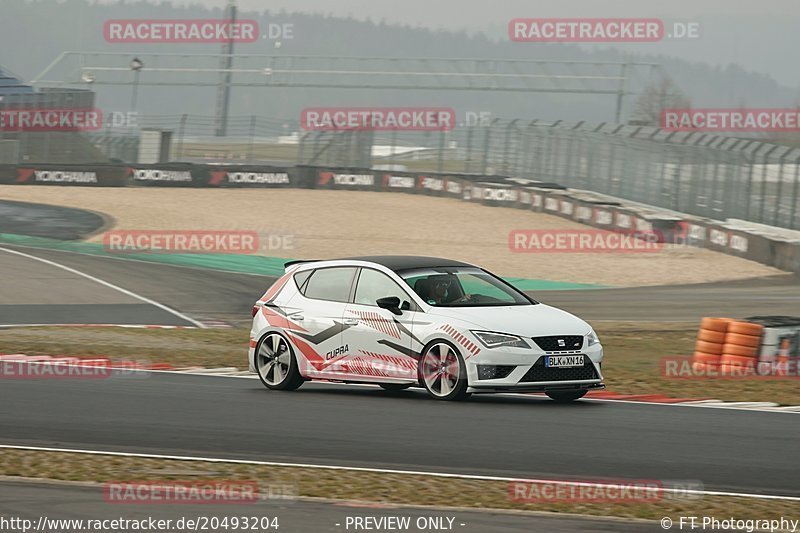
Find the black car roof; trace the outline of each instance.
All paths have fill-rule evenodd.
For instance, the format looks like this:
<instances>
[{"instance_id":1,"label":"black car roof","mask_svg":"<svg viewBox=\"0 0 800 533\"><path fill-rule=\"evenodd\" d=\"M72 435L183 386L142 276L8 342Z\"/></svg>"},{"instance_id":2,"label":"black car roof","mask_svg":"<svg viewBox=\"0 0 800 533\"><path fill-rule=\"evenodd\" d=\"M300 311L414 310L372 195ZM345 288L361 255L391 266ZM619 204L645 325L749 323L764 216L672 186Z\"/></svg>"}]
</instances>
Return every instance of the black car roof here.
<instances>
[{"instance_id":1,"label":"black car roof","mask_svg":"<svg viewBox=\"0 0 800 533\"><path fill-rule=\"evenodd\" d=\"M342 260L353 260L371 262L382 265L392 270L397 271L420 268L441 267L470 267L475 266L468 263L454 260L434 257L418 256L362 256L360 257L352 257L342 258Z\"/></svg>"}]
</instances>

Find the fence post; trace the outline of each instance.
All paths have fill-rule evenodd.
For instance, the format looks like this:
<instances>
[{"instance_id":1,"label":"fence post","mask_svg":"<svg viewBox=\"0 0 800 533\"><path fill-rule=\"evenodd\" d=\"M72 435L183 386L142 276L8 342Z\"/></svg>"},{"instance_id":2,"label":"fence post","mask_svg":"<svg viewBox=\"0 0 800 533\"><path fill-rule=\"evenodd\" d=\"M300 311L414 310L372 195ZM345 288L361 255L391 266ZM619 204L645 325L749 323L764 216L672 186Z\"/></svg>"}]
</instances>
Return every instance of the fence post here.
<instances>
[{"instance_id":1,"label":"fence post","mask_svg":"<svg viewBox=\"0 0 800 533\"><path fill-rule=\"evenodd\" d=\"M182 114L179 125L178 142L178 160L182 160L184 155L184 139L186 123L188 118L188 114Z\"/></svg>"},{"instance_id":2,"label":"fence post","mask_svg":"<svg viewBox=\"0 0 800 533\"><path fill-rule=\"evenodd\" d=\"M767 173L769 164L768 161L769 156L779 147L776 144L765 153L763 157L763 164L764 162L762 173L761 192L760 197L758 223L764 223L764 209L766 201L766 193Z\"/></svg>"},{"instance_id":3,"label":"fence post","mask_svg":"<svg viewBox=\"0 0 800 533\"><path fill-rule=\"evenodd\" d=\"M759 146L753 151L753 156L751 161L749 161L749 168L747 182L745 189L744 201L745 205L745 219L750 221L750 208L752 197L752 186L755 169L755 164L757 157L757 152L763 144L759 142Z\"/></svg>"},{"instance_id":4,"label":"fence post","mask_svg":"<svg viewBox=\"0 0 800 533\"><path fill-rule=\"evenodd\" d=\"M256 126L256 115L251 115L250 119L249 142L248 147L247 156L248 162L254 158L253 149L254 151L254 141Z\"/></svg>"},{"instance_id":5,"label":"fence post","mask_svg":"<svg viewBox=\"0 0 800 533\"><path fill-rule=\"evenodd\" d=\"M541 159L542 163L541 168L542 168L541 177L548 176L549 180L551 175L550 171L552 152L551 146L553 143L553 131L552 125L545 130L544 131L544 137L542 145L542 155Z\"/></svg>"},{"instance_id":6,"label":"fence post","mask_svg":"<svg viewBox=\"0 0 800 533\"><path fill-rule=\"evenodd\" d=\"M675 211L680 211L681 201L681 197L683 170L685 162L685 156L688 151L688 148L682 146L679 150L680 155L675 165L673 180L673 202Z\"/></svg>"},{"instance_id":7,"label":"fence post","mask_svg":"<svg viewBox=\"0 0 800 533\"><path fill-rule=\"evenodd\" d=\"M464 172L468 174L471 170L473 153L472 154L473 143L473 139L475 128L476 127L471 125L467 127L467 143L465 159L464 164Z\"/></svg>"},{"instance_id":8,"label":"fence post","mask_svg":"<svg viewBox=\"0 0 800 533\"><path fill-rule=\"evenodd\" d=\"M800 185L800 157L799 155L795 162L795 169L792 202L790 225L792 229L800 228L800 221L797 217L797 205L800 200L798 196L798 188Z\"/></svg>"},{"instance_id":9,"label":"fence post","mask_svg":"<svg viewBox=\"0 0 800 533\"><path fill-rule=\"evenodd\" d=\"M520 162L520 166L519 173L528 177L535 175L534 174L533 169L535 160L534 151L534 140L535 138L533 134L534 128L538 119L532 121L525 127L524 132L520 134L524 136L524 142L520 142L525 148L525 153Z\"/></svg>"},{"instance_id":10,"label":"fence post","mask_svg":"<svg viewBox=\"0 0 800 533\"><path fill-rule=\"evenodd\" d=\"M299 139L298 144L297 159L296 161L298 165L302 165L304 160L305 146L306 140L310 133L306 132Z\"/></svg>"},{"instance_id":11,"label":"fence post","mask_svg":"<svg viewBox=\"0 0 800 533\"><path fill-rule=\"evenodd\" d=\"M561 138L560 131L556 129L561 122L562 121L557 121L552 126L549 147L548 145L548 150L551 154L550 160L552 163L552 170L551 175L555 181L560 181L560 176L558 173L558 166L560 154Z\"/></svg>"},{"instance_id":12,"label":"fence post","mask_svg":"<svg viewBox=\"0 0 800 533\"><path fill-rule=\"evenodd\" d=\"M484 138L484 150L481 174L486 175L489 162L490 152L490 148L492 129L499 119L495 118L486 128L486 132Z\"/></svg>"},{"instance_id":13,"label":"fence post","mask_svg":"<svg viewBox=\"0 0 800 533\"><path fill-rule=\"evenodd\" d=\"M778 180L778 184L776 194L776 201L774 214L773 219L773 226L778 226L779 215L782 202L782 188L784 176L785 157L790 152L788 151L782 155L781 154Z\"/></svg>"},{"instance_id":14,"label":"fence post","mask_svg":"<svg viewBox=\"0 0 800 533\"><path fill-rule=\"evenodd\" d=\"M437 168L437 172L442 173L443 171L444 156L446 140L446 132L443 130L440 131L439 148L438 161Z\"/></svg>"},{"instance_id":15,"label":"fence post","mask_svg":"<svg viewBox=\"0 0 800 533\"><path fill-rule=\"evenodd\" d=\"M574 174L572 168L572 164L574 157L575 146L579 141L577 136L575 133L575 127L565 130L566 138L565 163L563 172L564 176L564 184L573 187L575 186L573 178Z\"/></svg>"},{"instance_id":16,"label":"fence post","mask_svg":"<svg viewBox=\"0 0 800 533\"><path fill-rule=\"evenodd\" d=\"M516 158L514 159L514 163L512 167L512 173L518 177L524 174L525 163L526 155L530 152L529 139L526 133L519 128L515 128L516 148Z\"/></svg>"},{"instance_id":17,"label":"fence post","mask_svg":"<svg viewBox=\"0 0 800 533\"><path fill-rule=\"evenodd\" d=\"M689 178L687 194L687 205L683 208L692 214L698 214L698 193L702 176L698 178L698 173L703 171L702 166L702 160L701 156L698 152L697 144L705 138L707 134L700 134L694 131L689 133L683 142L686 146L686 151L689 161L688 165L689 173ZM700 135L698 139L693 139L696 133ZM679 194L683 192L683 187L678 190ZM682 162L681 167L683 168L685 164ZM689 139L693 141L689 145ZM680 174L683 175L683 170Z\"/></svg>"},{"instance_id":18,"label":"fence post","mask_svg":"<svg viewBox=\"0 0 800 533\"><path fill-rule=\"evenodd\" d=\"M540 128L536 134L538 147L537 154L537 161L534 163L537 170L537 179L541 179L545 176L546 170L546 147L549 137L549 129L542 129Z\"/></svg>"},{"instance_id":19,"label":"fence post","mask_svg":"<svg viewBox=\"0 0 800 533\"><path fill-rule=\"evenodd\" d=\"M518 119L514 119L506 126L505 143L503 154L502 169L503 174L508 174L509 168L509 164L511 145L511 132L515 125L518 121Z\"/></svg>"},{"instance_id":20,"label":"fence post","mask_svg":"<svg viewBox=\"0 0 800 533\"><path fill-rule=\"evenodd\" d=\"M708 201L709 212L712 214L712 218L718 218L713 216L713 213L717 212L721 214L720 218L725 218L726 208L724 202L719 202L721 205L720 209L715 209L717 198L719 175L719 164L720 152L715 145L712 154L713 162L714 166L712 176L711 189ZM709 146L717 141L719 137L715 136L709 144Z\"/></svg>"}]
</instances>

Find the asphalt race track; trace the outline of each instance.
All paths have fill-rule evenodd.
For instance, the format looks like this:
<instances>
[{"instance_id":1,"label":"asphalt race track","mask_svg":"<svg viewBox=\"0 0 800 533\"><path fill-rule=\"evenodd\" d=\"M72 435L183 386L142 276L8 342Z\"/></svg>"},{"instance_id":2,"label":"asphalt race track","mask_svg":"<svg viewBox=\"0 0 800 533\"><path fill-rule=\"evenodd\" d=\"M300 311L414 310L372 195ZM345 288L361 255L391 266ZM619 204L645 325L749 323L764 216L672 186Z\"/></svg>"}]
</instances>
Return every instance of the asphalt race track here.
<instances>
[{"instance_id":1,"label":"asphalt race track","mask_svg":"<svg viewBox=\"0 0 800 533\"><path fill-rule=\"evenodd\" d=\"M103 280L91 279L74 272L23 255L19 255L9 248L0 246L0 270L4 275L0 276L0 325L48 324L154 324L192 326L192 322L141 298L103 283ZM39 256L36 250L19 249L22 253Z\"/></svg>"},{"instance_id":2,"label":"asphalt race track","mask_svg":"<svg viewBox=\"0 0 800 533\"><path fill-rule=\"evenodd\" d=\"M295 393L268 392L258 380L154 372L145 376L118 376L97 380L8 380L3 383L3 406L0 415L2 444L319 464L530 478L620 478L700 481L707 490L800 496L800 464L794 457L800 433L795 414L625 403L585 401L564 405L533 396L475 396L468 402L454 403L431 401L421 390L390 394L376 387L316 384L306 384Z\"/></svg>"},{"instance_id":3,"label":"asphalt race track","mask_svg":"<svg viewBox=\"0 0 800 533\"><path fill-rule=\"evenodd\" d=\"M52 205L36 204L6 200L0 200L0 233L5 233L67 240L82 239L103 229L109 223L109 219L106 215L79 209Z\"/></svg>"}]
</instances>

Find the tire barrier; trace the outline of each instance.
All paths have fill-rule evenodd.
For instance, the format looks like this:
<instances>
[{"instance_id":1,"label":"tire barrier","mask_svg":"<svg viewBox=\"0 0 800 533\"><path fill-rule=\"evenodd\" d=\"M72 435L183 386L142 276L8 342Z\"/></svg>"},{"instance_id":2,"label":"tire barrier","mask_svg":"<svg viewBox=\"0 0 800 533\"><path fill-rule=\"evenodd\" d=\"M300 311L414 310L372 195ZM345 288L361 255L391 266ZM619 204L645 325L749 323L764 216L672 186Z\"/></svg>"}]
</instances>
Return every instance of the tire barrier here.
<instances>
[{"instance_id":1,"label":"tire barrier","mask_svg":"<svg viewBox=\"0 0 800 533\"><path fill-rule=\"evenodd\" d=\"M740 320L707 317L701 321L692 362L693 367L698 371L709 369L718 370L718 373L705 375L734 376L750 376L759 375L800 377L800 317L766 316L764 317L752 317Z\"/></svg>"},{"instance_id":2,"label":"tire barrier","mask_svg":"<svg viewBox=\"0 0 800 533\"><path fill-rule=\"evenodd\" d=\"M150 165L55 165L0 165L0 184L115 187L126 186L205 187L222 188L306 188L377 191L456 198L489 206L523 209L554 215L597 228L628 233L646 233L659 242L694 246L738 256L800 275L800 233L766 227L756 228L742 221L726 223L682 214L624 201L588 191L567 189L557 184L513 177L450 173L435 173L301 165L293 167L165 163Z\"/></svg>"},{"instance_id":3,"label":"tire barrier","mask_svg":"<svg viewBox=\"0 0 800 533\"><path fill-rule=\"evenodd\" d=\"M718 367L721 363L724 348L724 344L731 319L711 317L706 317L701 321L701 325L699 330L692 362L695 370L700 371Z\"/></svg>"},{"instance_id":4,"label":"tire barrier","mask_svg":"<svg viewBox=\"0 0 800 533\"><path fill-rule=\"evenodd\" d=\"M741 321L735 321L729 323L721 358L720 363L721 370L730 374L742 370L758 373L759 351L763 329L762 325Z\"/></svg>"},{"instance_id":5,"label":"tire barrier","mask_svg":"<svg viewBox=\"0 0 800 533\"><path fill-rule=\"evenodd\" d=\"M698 335L698 341L704 341L719 344L723 344L726 336L725 332L716 331L707 329L700 329Z\"/></svg>"}]
</instances>

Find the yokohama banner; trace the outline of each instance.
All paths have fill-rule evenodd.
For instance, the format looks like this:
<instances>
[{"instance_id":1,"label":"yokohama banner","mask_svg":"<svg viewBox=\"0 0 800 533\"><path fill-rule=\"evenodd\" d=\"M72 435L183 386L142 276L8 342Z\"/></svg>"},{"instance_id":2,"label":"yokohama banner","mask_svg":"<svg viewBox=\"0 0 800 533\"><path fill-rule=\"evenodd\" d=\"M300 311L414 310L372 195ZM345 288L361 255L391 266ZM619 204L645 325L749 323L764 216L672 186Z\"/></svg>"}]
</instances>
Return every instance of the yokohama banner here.
<instances>
[{"instance_id":1,"label":"yokohama banner","mask_svg":"<svg viewBox=\"0 0 800 533\"><path fill-rule=\"evenodd\" d=\"M0 183L9 183L24 185L65 185L88 186L122 186L126 185L125 168L116 166L32 165L31 166L5 167L0 168Z\"/></svg>"}]
</instances>

